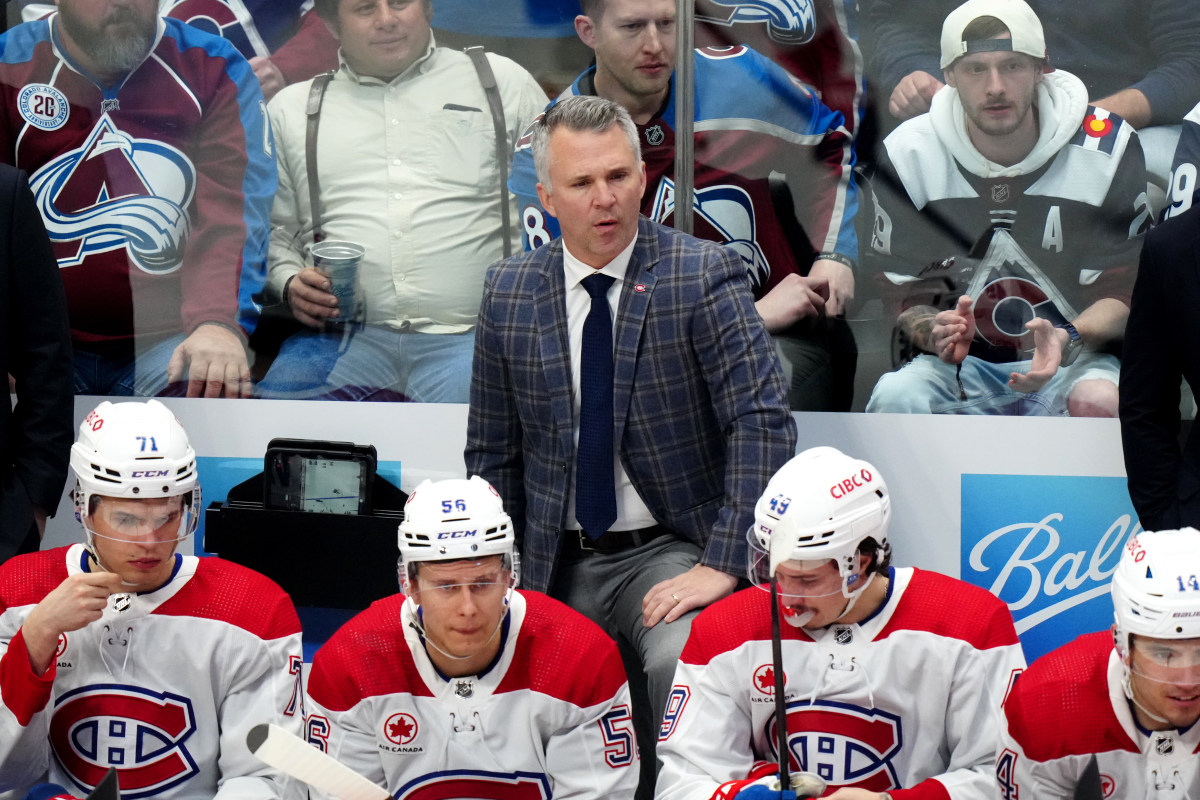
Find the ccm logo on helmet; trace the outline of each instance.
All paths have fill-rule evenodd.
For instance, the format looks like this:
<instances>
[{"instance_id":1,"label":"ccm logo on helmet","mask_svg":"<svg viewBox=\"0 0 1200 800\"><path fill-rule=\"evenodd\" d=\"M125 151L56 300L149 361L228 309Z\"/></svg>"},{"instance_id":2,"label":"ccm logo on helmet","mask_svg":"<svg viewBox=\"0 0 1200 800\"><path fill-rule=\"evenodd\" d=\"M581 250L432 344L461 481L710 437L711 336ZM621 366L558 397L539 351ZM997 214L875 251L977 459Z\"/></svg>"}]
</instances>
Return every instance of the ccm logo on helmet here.
<instances>
[{"instance_id":1,"label":"ccm logo on helmet","mask_svg":"<svg viewBox=\"0 0 1200 800\"><path fill-rule=\"evenodd\" d=\"M148 478L167 477L169 474L169 470L139 470L131 473L131 478Z\"/></svg>"},{"instance_id":2,"label":"ccm logo on helmet","mask_svg":"<svg viewBox=\"0 0 1200 800\"><path fill-rule=\"evenodd\" d=\"M836 499L840 499L853 492L856 488L860 488L872 482L873 477L869 470L863 468L857 473L836 483L831 487L830 492L831 496Z\"/></svg>"},{"instance_id":3,"label":"ccm logo on helmet","mask_svg":"<svg viewBox=\"0 0 1200 800\"><path fill-rule=\"evenodd\" d=\"M438 534L436 539L446 539L469 538L477 535L479 529L474 529L472 530L468 530L444 532Z\"/></svg>"}]
</instances>

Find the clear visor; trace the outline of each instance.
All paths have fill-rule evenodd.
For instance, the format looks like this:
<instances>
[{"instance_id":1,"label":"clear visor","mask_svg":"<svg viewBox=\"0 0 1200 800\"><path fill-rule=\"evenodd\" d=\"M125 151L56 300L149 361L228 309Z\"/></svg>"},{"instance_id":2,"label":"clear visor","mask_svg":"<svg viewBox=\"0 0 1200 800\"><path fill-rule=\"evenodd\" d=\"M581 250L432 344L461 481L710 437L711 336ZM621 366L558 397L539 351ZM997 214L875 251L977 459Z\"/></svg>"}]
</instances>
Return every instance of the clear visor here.
<instances>
[{"instance_id":1,"label":"clear visor","mask_svg":"<svg viewBox=\"0 0 1200 800\"><path fill-rule=\"evenodd\" d=\"M84 526L91 535L98 538L126 543L159 544L178 542L187 538L195 531L197 520L192 502L185 502L185 496L180 496L151 500L135 500L119 498L93 498L91 511L83 520Z\"/></svg>"},{"instance_id":2,"label":"clear visor","mask_svg":"<svg viewBox=\"0 0 1200 800\"><path fill-rule=\"evenodd\" d=\"M782 603L787 606L789 598L816 598L842 594L842 578L833 559L817 560L788 560L779 565L777 572L779 597ZM769 554L750 548L749 577L753 585L765 591L770 591Z\"/></svg>"},{"instance_id":3,"label":"clear visor","mask_svg":"<svg viewBox=\"0 0 1200 800\"><path fill-rule=\"evenodd\" d=\"M1153 681L1172 684L1200 684L1200 639L1178 640L1170 640L1135 637L1130 654L1130 670L1141 677Z\"/></svg>"},{"instance_id":4,"label":"clear visor","mask_svg":"<svg viewBox=\"0 0 1200 800\"><path fill-rule=\"evenodd\" d=\"M482 573L476 573L468 580L448 574L444 574L438 569L439 565L450 563L471 563L469 559L461 562L409 562L407 566L409 587L419 603L421 594L438 598L450 598L464 591L469 592L473 597L481 599L497 594L502 594L515 585L514 574L509 558L504 555L494 568Z\"/></svg>"}]
</instances>

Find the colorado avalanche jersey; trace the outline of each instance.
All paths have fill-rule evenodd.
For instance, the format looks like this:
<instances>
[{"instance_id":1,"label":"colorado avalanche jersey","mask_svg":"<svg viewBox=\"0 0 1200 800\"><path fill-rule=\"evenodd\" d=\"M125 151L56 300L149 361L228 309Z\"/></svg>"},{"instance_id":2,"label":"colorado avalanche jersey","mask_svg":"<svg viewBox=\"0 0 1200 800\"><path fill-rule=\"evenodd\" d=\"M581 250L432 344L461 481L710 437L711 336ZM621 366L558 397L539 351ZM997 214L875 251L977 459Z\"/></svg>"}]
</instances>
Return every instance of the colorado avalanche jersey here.
<instances>
[{"instance_id":1,"label":"colorado avalanche jersey","mask_svg":"<svg viewBox=\"0 0 1200 800\"><path fill-rule=\"evenodd\" d=\"M1002 800L1073 798L1075 788L1093 756L1096 760L1104 797L1126 800L1181 800L1200 796L1200 725L1194 724L1186 730L1147 731L1136 722L1123 688L1123 668L1109 631L1084 635L1038 659L1016 683L1005 705L1005 723L996 762L996 781Z\"/></svg>"},{"instance_id":2,"label":"colorado avalanche jersey","mask_svg":"<svg viewBox=\"0 0 1200 800\"><path fill-rule=\"evenodd\" d=\"M810 87L815 87L824 105L843 114L846 127L852 135L857 135L865 99L864 60L859 44L859 4L850 0L696 0L696 46L705 47L746 45L767 56Z\"/></svg>"},{"instance_id":3,"label":"colorado avalanche jersey","mask_svg":"<svg viewBox=\"0 0 1200 800\"><path fill-rule=\"evenodd\" d=\"M884 292L905 298L904 304L928 303L948 309L959 295L970 294L978 331L969 354L997 364L1022 359L1033 349L1033 336L1024 326L1035 315L1057 324L1073 320L1086 308L1103 297L1129 303L1142 235L1152 222L1142 151L1128 123L1091 105L1074 137L1041 167L1017 176L984 178L963 169L937 137L926 114L904 124L886 139L868 193L873 209L863 220L872 226L864 253L864 272L879 281Z\"/></svg>"},{"instance_id":4,"label":"colorado avalanche jersey","mask_svg":"<svg viewBox=\"0 0 1200 800\"><path fill-rule=\"evenodd\" d=\"M907 568L892 568L888 596L874 615L858 624L835 624L821 630L805 630L783 624L782 640L790 769L818 773L829 785L829 792L846 785L891 794L893 798L991 798L997 720L1004 693L1025 664L1010 615L1004 603L984 590L937 573ZM745 778L757 761L777 762L769 593L751 587L711 606L696 618L681 657L660 731L658 753L662 761L656 800L707 800L723 782Z\"/></svg>"},{"instance_id":5,"label":"colorado avalanche jersey","mask_svg":"<svg viewBox=\"0 0 1200 800\"><path fill-rule=\"evenodd\" d=\"M1180 215L1186 211L1195 203L1197 194L1200 194L1200 184L1197 180L1198 170L1200 166L1200 105L1196 105L1184 118L1172 165L1171 182L1168 199L1169 203L1164 214L1164 219Z\"/></svg>"},{"instance_id":6,"label":"colorado avalanche jersey","mask_svg":"<svg viewBox=\"0 0 1200 800\"><path fill-rule=\"evenodd\" d=\"M308 681L308 737L312 743L392 793L397 800L433 800L453 797L486 800L528 800L532 798L632 798L637 781L638 757L633 734L628 689L616 646L596 625L559 602L534 592L514 592L497 662L480 676L446 679L434 668L412 623L416 607L400 594L378 601L339 630L316 655Z\"/></svg>"},{"instance_id":7,"label":"colorado avalanche jersey","mask_svg":"<svg viewBox=\"0 0 1200 800\"><path fill-rule=\"evenodd\" d=\"M815 254L854 264L857 260L857 239L853 222L858 200L852 172L854 158L842 115L829 109L808 89L762 55L742 46L695 51L695 235L733 248L744 261L758 299L791 273L806 274ZM651 219L670 225L674 210L675 107L673 85L666 104L651 120L638 128L648 181L640 212ZM560 234L559 225L539 203L529 134L518 141L509 187L518 198L527 250L545 244ZM594 94L594 67L580 76L564 95ZM792 211L780 214L777 204Z\"/></svg>"},{"instance_id":8,"label":"colorado avalanche jersey","mask_svg":"<svg viewBox=\"0 0 1200 800\"><path fill-rule=\"evenodd\" d=\"M230 41L245 57L268 56L287 40L297 28L301 13L312 6L312 0L168 0L165 14Z\"/></svg>"},{"instance_id":9,"label":"colorado avalanche jersey","mask_svg":"<svg viewBox=\"0 0 1200 800\"><path fill-rule=\"evenodd\" d=\"M14 558L0 567L0 790L25 789L44 777L85 797L113 766L117 768L123 800L247 800L261 798L302 799L307 787L272 770L248 752L245 734L258 723L273 722L299 735L302 729L301 639L299 622L289 597L276 585L257 573L224 560L176 555L176 569L168 583L153 592L112 596L101 620L61 636L54 664L40 677L32 673L21 627L35 605L69 576L87 570L87 551L79 544Z\"/></svg>"},{"instance_id":10,"label":"colorado avalanche jersey","mask_svg":"<svg viewBox=\"0 0 1200 800\"><path fill-rule=\"evenodd\" d=\"M76 342L87 346L190 331L205 321L253 330L259 311L254 297L264 283L270 204L277 184L269 125L258 83L248 65L229 43L172 19L160 21L152 53L117 86L101 87L66 55L59 42L57 15L15 27L0 38L0 159L26 171L60 265Z\"/></svg>"}]
</instances>

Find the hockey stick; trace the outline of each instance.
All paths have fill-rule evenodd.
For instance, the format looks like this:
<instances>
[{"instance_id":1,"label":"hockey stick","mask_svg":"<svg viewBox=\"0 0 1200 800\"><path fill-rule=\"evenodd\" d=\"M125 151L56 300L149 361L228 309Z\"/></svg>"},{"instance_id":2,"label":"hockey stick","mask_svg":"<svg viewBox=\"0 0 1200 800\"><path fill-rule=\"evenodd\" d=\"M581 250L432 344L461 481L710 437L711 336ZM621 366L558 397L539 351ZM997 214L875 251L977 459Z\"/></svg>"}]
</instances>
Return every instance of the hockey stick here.
<instances>
[{"instance_id":1,"label":"hockey stick","mask_svg":"<svg viewBox=\"0 0 1200 800\"><path fill-rule=\"evenodd\" d=\"M789 766L790 753L787 741L787 715L786 700L784 696L784 681L778 589L778 578L772 574L770 585L772 628L772 654L774 674L774 699L780 787L785 789L790 787Z\"/></svg>"},{"instance_id":2,"label":"hockey stick","mask_svg":"<svg viewBox=\"0 0 1200 800\"><path fill-rule=\"evenodd\" d=\"M251 752L267 764L306 783L311 787L344 800L391 800L390 793L353 771L348 767L295 735L274 724L258 724L247 733L247 745Z\"/></svg>"}]
</instances>

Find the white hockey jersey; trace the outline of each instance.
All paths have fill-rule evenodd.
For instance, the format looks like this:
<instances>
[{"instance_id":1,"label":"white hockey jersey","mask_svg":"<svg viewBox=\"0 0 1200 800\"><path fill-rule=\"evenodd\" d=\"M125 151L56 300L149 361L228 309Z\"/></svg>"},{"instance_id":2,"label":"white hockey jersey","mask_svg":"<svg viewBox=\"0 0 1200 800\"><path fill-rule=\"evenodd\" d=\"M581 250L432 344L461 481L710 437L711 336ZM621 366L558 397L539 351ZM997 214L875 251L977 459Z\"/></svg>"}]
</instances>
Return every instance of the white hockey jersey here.
<instances>
[{"instance_id":1,"label":"white hockey jersey","mask_svg":"<svg viewBox=\"0 0 1200 800\"><path fill-rule=\"evenodd\" d=\"M1015 685L1005 706L1006 721L997 754L996 773L999 796L1005 800L1073 798L1075 788L1094 755L1097 763L1104 797L1125 800L1180 800L1200 798L1200 723L1185 730L1146 731L1137 724L1123 689L1123 670L1109 631L1084 635L1037 660Z\"/></svg>"},{"instance_id":2,"label":"white hockey jersey","mask_svg":"<svg viewBox=\"0 0 1200 800\"><path fill-rule=\"evenodd\" d=\"M112 596L101 620L60 637L55 663L42 677L33 675L20 627L36 604L70 575L86 571L87 551L79 544L14 558L0 566L0 790L24 790L46 778L83 796L89 793L112 766L117 768L122 800L301 800L307 790L305 784L279 776L249 752L245 742L248 730L258 723L273 722L299 735L303 726L300 623L289 597L277 585L257 573L222 559L176 555L176 570L166 585L150 593ZM117 611L118 597L131 599L125 611Z\"/></svg>"},{"instance_id":3,"label":"white hockey jersey","mask_svg":"<svg viewBox=\"0 0 1200 800\"><path fill-rule=\"evenodd\" d=\"M411 622L416 606L399 594L379 601L341 628L316 655L308 682L310 742L392 793L397 800L439 800L443 798L476 798L480 800L530 800L588 798L620 800L633 797L638 771L628 688L616 645L592 622L559 602L537 592L513 592L499 656L493 666L477 677L446 679L436 670Z\"/></svg>"},{"instance_id":4,"label":"white hockey jersey","mask_svg":"<svg viewBox=\"0 0 1200 800\"><path fill-rule=\"evenodd\" d=\"M790 769L817 773L828 782L830 793L843 785L892 794L893 799L946 798L981 800L993 797L991 770L999 709L1008 686L1025 664L1007 606L987 591L935 572L893 567L888 595L877 613L858 624L837 624L813 631L781 626ZM751 587L710 607L698 616L682 654L660 732L658 754L663 762L655 800L708 800L722 782L745 778L757 761L777 761L769 593Z\"/></svg>"}]
</instances>

